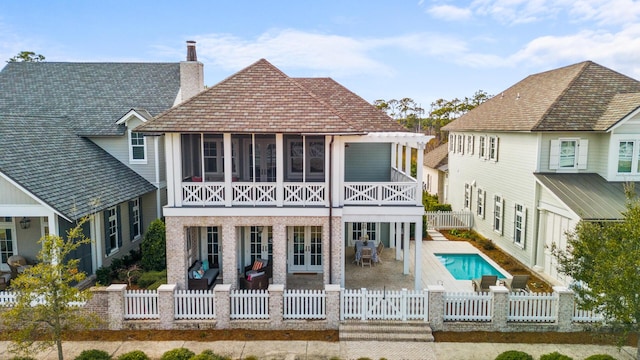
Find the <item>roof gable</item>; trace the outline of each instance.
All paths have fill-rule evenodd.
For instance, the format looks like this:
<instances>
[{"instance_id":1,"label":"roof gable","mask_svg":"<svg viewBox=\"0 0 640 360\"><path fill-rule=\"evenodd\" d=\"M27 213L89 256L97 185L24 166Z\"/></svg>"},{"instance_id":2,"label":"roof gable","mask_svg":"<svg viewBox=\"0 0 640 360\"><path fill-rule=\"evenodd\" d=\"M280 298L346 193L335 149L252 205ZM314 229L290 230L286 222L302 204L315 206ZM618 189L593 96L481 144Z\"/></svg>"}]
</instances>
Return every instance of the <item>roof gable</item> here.
<instances>
[{"instance_id":1,"label":"roof gable","mask_svg":"<svg viewBox=\"0 0 640 360\"><path fill-rule=\"evenodd\" d=\"M17 62L7 64L0 74L0 113L19 115L54 117L66 116L74 127L75 133L86 136L99 136L120 135L124 134L124 126L116 124L117 120L132 108L144 108L152 115L156 115L174 105L180 86L180 63L66 63L44 62L35 63Z\"/></svg>"},{"instance_id":2,"label":"roof gable","mask_svg":"<svg viewBox=\"0 0 640 360\"><path fill-rule=\"evenodd\" d=\"M0 171L9 178L68 219L73 220L153 191L155 187L139 175L89 140L75 135L69 125L69 120L65 118L10 116L0 114L0 123L6 124L0 128ZM34 121L40 125L33 126Z\"/></svg>"},{"instance_id":3,"label":"roof gable","mask_svg":"<svg viewBox=\"0 0 640 360\"><path fill-rule=\"evenodd\" d=\"M291 78L264 59L262 59L233 75L182 104L156 117L156 119L139 127L136 131L151 132L184 132L285 133L361 133L367 131L401 131L398 125L388 116L334 81L326 78L302 79Z\"/></svg>"},{"instance_id":4,"label":"roof gable","mask_svg":"<svg viewBox=\"0 0 640 360\"><path fill-rule=\"evenodd\" d=\"M425 154L423 160L423 165L433 169L436 169L448 163L448 143L444 143L433 149Z\"/></svg>"},{"instance_id":5,"label":"roof gable","mask_svg":"<svg viewBox=\"0 0 640 360\"><path fill-rule=\"evenodd\" d=\"M446 126L444 130L453 131L604 131L621 119L620 113L628 114L635 105L630 105L628 101L637 97L626 97L627 103L616 100L620 94L640 93L640 82L590 61L585 62L529 76ZM624 108L615 111L611 106L623 104Z\"/></svg>"}]
</instances>

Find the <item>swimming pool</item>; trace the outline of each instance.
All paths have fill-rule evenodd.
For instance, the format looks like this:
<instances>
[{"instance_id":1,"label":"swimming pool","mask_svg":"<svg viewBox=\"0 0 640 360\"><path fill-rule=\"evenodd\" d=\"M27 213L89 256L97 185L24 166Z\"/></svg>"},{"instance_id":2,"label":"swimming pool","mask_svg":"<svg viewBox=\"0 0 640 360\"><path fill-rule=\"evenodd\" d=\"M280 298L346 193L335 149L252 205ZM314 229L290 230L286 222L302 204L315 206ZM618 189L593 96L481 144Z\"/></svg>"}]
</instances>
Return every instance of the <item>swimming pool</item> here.
<instances>
[{"instance_id":1,"label":"swimming pool","mask_svg":"<svg viewBox=\"0 0 640 360\"><path fill-rule=\"evenodd\" d=\"M490 264L478 254L447 254L438 253L434 254L447 269L456 280L470 280L480 278L484 275L496 275L500 279L504 279L505 277L502 273Z\"/></svg>"}]
</instances>

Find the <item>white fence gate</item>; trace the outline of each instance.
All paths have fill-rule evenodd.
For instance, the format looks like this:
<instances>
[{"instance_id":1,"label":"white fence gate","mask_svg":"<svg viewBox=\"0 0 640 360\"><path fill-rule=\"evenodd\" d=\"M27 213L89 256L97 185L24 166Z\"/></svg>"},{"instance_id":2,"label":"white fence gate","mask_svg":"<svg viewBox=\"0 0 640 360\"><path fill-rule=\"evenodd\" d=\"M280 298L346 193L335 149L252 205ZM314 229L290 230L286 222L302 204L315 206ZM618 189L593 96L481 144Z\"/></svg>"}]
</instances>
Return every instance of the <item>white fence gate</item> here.
<instances>
[{"instance_id":1,"label":"white fence gate","mask_svg":"<svg viewBox=\"0 0 640 360\"><path fill-rule=\"evenodd\" d=\"M427 228L438 230L445 229L470 229L473 224L473 214L469 211L439 211L435 212L424 212L427 219Z\"/></svg>"},{"instance_id":2,"label":"white fence gate","mask_svg":"<svg viewBox=\"0 0 640 360\"><path fill-rule=\"evenodd\" d=\"M341 320L351 319L372 320L421 320L428 321L428 294L427 290L409 291L405 289L398 291L368 291L364 289L357 290L353 289L343 289L341 292Z\"/></svg>"}]
</instances>

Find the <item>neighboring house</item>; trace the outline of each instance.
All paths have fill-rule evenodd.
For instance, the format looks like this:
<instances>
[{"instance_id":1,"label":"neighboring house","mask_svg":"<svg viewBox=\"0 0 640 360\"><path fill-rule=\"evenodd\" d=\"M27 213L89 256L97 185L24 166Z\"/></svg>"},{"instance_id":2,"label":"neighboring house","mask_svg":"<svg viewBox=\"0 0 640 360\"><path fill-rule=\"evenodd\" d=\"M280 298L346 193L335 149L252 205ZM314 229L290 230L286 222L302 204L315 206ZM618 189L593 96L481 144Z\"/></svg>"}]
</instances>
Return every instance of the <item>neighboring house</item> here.
<instances>
[{"instance_id":1,"label":"neighboring house","mask_svg":"<svg viewBox=\"0 0 640 360\"><path fill-rule=\"evenodd\" d=\"M527 77L443 128L449 132L449 200L454 210L469 209L475 214L474 228L525 264L555 280L565 281L558 273L551 251L552 244L566 249L566 231L573 229L579 220L608 221L620 219L625 208L624 183L640 181L640 82L592 62L588 61Z\"/></svg>"},{"instance_id":2,"label":"neighboring house","mask_svg":"<svg viewBox=\"0 0 640 360\"><path fill-rule=\"evenodd\" d=\"M197 259L209 260L210 266L220 268L223 283L237 285L242 269L259 258L270 259L274 283L286 285L287 274L321 273L325 284L344 284L345 248L364 235L377 243L381 241L401 258L400 241L404 244L404 272L409 273L409 229L412 224L421 235L423 208L421 201L422 166L415 178L410 176L411 149L418 149L418 162L422 163L424 144L433 137L407 132L383 112L329 78L291 78L265 60L260 60L183 104L138 127L135 131L165 136L168 202L164 210L167 228L168 282L186 288L188 268ZM417 270L416 285L421 278Z\"/></svg>"},{"instance_id":3,"label":"neighboring house","mask_svg":"<svg viewBox=\"0 0 640 360\"><path fill-rule=\"evenodd\" d=\"M92 275L98 267L109 265L113 258L128 254L131 249L137 248L150 222L162 215L162 207L166 202L166 185L164 161L164 140L160 137L145 137L132 129L203 90L202 64L195 59L195 43L189 43L188 49L193 58L181 63L88 63L22 62L8 63L0 73L0 262L5 266L10 255L21 255L33 262L40 248L39 239L46 234L65 235L78 219L89 215L92 219L85 226L85 234L95 241L81 247L74 256L81 260L80 269Z\"/></svg>"},{"instance_id":4,"label":"neighboring house","mask_svg":"<svg viewBox=\"0 0 640 360\"><path fill-rule=\"evenodd\" d=\"M448 165L448 144L444 143L435 148L430 151L425 153L423 164L423 190L432 195L437 195L439 203L447 203L447 187Z\"/></svg>"}]
</instances>

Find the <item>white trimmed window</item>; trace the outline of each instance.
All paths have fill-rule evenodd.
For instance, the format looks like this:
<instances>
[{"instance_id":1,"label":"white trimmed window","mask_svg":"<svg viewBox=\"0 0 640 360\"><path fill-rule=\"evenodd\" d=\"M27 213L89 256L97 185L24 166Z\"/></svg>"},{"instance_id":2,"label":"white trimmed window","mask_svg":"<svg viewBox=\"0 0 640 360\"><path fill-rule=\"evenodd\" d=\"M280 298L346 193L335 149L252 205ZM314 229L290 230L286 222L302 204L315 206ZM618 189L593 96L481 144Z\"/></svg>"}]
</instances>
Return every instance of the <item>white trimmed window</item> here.
<instances>
[{"instance_id":1,"label":"white trimmed window","mask_svg":"<svg viewBox=\"0 0 640 360\"><path fill-rule=\"evenodd\" d=\"M147 164L147 151L145 138L142 133L137 132L129 131L129 147L130 163Z\"/></svg>"},{"instance_id":2,"label":"white trimmed window","mask_svg":"<svg viewBox=\"0 0 640 360\"><path fill-rule=\"evenodd\" d=\"M550 151L549 168L559 170L568 170L587 169L588 140L575 138L561 138L556 140L551 140Z\"/></svg>"},{"instance_id":3,"label":"white trimmed window","mask_svg":"<svg viewBox=\"0 0 640 360\"><path fill-rule=\"evenodd\" d=\"M471 184L467 183L465 183L464 198L464 207L465 209L469 209L471 208L472 196L472 188Z\"/></svg>"},{"instance_id":4,"label":"white trimmed window","mask_svg":"<svg viewBox=\"0 0 640 360\"><path fill-rule=\"evenodd\" d=\"M119 241L118 222L117 211L116 207L112 207L107 210L108 218L107 227L107 231L108 237L107 239L110 251L110 253L116 252L118 250L120 242Z\"/></svg>"},{"instance_id":5,"label":"white trimmed window","mask_svg":"<svg viewBox=\"0 0 640 360\"><path fill-rule=\"evenodd\" d=\"M211 268L212 267L217 264L218 267L220 267L221 252L220 235L219 227L207 227L207 231L206 257L208 260Z\"/></svg>"},{"instance_id":6,"label":"white trimmed window","mask_svg":"<svg viewBox=\"0 0 640 360\"><path fill-rule=\"evenodd\" d=\"M488 139L488 145L487 156L490 161L498 161L498 146L499 140L497 136L490 136Z\"/></svg>"},{"instance_id":7,"label":"white trimmed window","mask_svg":"<svg viewBox=\"0 0 640 360\"><path fill-rule=\"evenodd\" d=\"M502 235L503 233L504 206L504 200L501 195L495 195L494 198L493 226L493 230L498 233Z\"/></svg>"},{"instance_id":8,"label":"white trimmed window","mask_svg":"<svg viewBox=\"0 0 640 360\"><path fill-rule=\"evenodd\" d=\"M141 221L140 198L135 199L130 201L130 212L131 220L130 218L131 226L131 236L132 240L137 240L141 238L141 232L142 228Z\"/></svg>"},{"instance_id":9,"label":"white trimmed window","mask_svg":"<svg viewBox=\"0 0 640 360\"><path fill-rule=\"evenodd\" d=\"M485 217L485 208L486 194L484 190L480 188L478 188L477 193L477 214L479 218L484 219Z\"/></svg>"},{"instance_id":10,"label":"white trimmed window","mask_svg":"<svg viewBox=\"0 0 640 360\"><path fill-rule=\"evenodd\" d=\"M526 214L527 212L525 207L520 204L516 204L514 210L514 243L519 246L524 247L526 235Z\"/></svg>"},{"instance_id":11,"label":"white trimmed window","mask_svg":"<svg viewBox=\"0 0 640 360\"><path fill-rule=\"evenodd\" d=\"M449 152L455 152L455 135L451 134L449 136L448 148Z\"/></svg>"},{"instance_id":12,"label":"white trimmed window","mask_svg":"<svg viewBox=\"0 0 640 360\"><path fill-rule=\"evenodd\" d=\"M473 155L474 151L474 147L475 137L476 136L470 135L467 136L466 150L467 154L472 155Z\"/></svg>"},{"instance_id":13,"label":"white trimmed window","mask_svg":"<svg viewBox=\"0 0 640 360\"><path fill-rule=\"evenodd\" d=\"M456 142L457 148L457 152L460 154L464 154L464 136L462 135L458 135L457 138L457 144Z\"/></svg>"},{"instance_id":14,"label":"white trimmed window","mask_svg":"<svg viewBox=\"0 0 640 360\"><path fill-rule=\"evenodd\" d=\"M640 140L622 140L618 142L618 151L617 174L640 174Z\"/></svg>"},{"instance_id":15,"label":"white trimmed window","mask_svg":"<svg viewBox=\"0 0 640 360\"><path fill-rule=\"evenodd\" d=\"M481 159L486 159L487 157L487 137L485 136L480 136L479 139L479 149L478 154Z\"/></svg>"}]
</instances>

